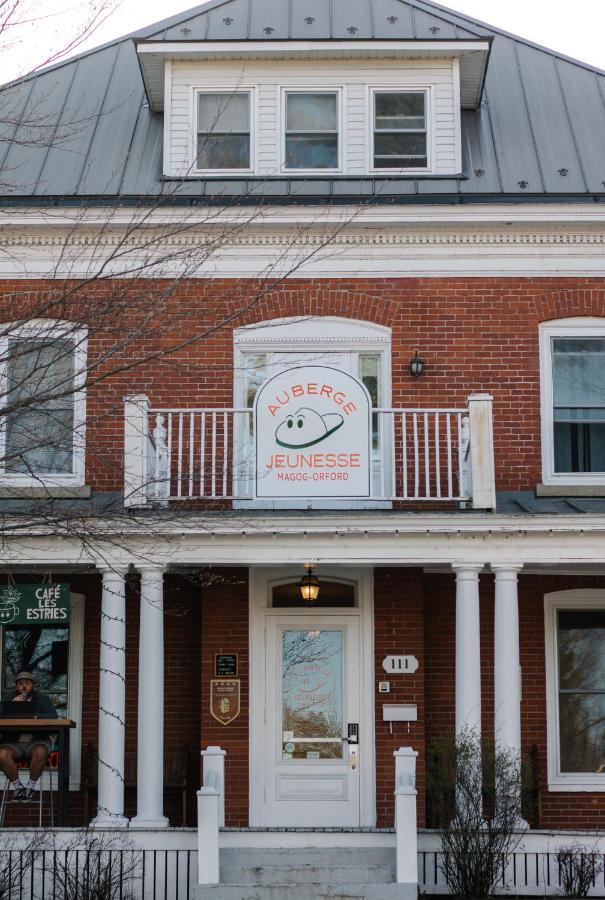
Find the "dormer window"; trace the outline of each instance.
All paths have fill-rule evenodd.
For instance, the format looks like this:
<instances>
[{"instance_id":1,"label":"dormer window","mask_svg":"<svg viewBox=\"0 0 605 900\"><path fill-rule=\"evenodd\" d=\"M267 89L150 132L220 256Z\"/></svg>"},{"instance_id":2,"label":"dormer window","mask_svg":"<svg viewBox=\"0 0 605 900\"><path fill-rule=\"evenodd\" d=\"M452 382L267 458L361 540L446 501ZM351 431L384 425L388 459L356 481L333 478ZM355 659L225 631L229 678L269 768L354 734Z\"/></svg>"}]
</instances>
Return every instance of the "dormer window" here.
<instances>
[{"instance_id":1,"label":"dormer window","mask_svg":"<svg viewBox=\"0 0 605 900\"><path fill-rule=\"evenodd\" d=\"M428 169L427 114L427 91L386 91L378 90L373 92L373 168L383 170Z\"/></svg>"},{"instance_id":2,"label":"dormer window","mask_svg":"<svg viewBox=\"0 0 605 900\"><path fill-rule=\"evenodd\" d=\"M229 92L197 92L197 169L213 171L251 170L251 91L233 91Z\"/></svg>"},{"instance_id":3,"label":"dormer window","mask_svg":"<svg viewBox=\"0 0 605 900\"><path fill-rule=\"evenodd\" d=\"M328 170L335 171L339 169L339 95L337 91L313 92L285 91L285 139L284 168L288 170Z\"/></svg>"}]
</instances>

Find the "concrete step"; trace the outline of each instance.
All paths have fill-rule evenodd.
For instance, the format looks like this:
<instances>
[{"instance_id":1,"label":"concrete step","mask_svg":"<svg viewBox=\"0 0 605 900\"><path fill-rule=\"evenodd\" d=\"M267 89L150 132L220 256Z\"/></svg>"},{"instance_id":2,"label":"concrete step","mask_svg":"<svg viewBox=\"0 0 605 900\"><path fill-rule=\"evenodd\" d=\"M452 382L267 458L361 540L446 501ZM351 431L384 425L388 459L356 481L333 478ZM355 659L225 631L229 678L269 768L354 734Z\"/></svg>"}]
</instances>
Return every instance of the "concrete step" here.
<instances>
[{"instance_id":1,"label":"concrete step","mask_svg":"<svg viewBox=\"0 0 605 900\"><path fill-rule=\"evenodd\" d=\"M369 884L361 885L353 883L333 884L318 883L312 884L286 884L266 886L226 884L211 886L198 886L194 895L195 900L417 900L417 885L380 884Z\"/></svg>"},{"instance_id":2,"label":"concrete step","mask_svg":"<svg viewBox=\"0 0 605 900\"><path fill-rule=\"evenodd\" d=\"M197 887L196 900L414 900L418 891L415 885L395 885L395 854L393 848L333 848L273 849L234 848L220 850L221 881L219 885Z\"/></svg>"},{"instance_id":3,"label":"concrete step","mask_svg":"<svg viewBox=\"0 0 605 900\"><path fill-rule=\"evenodd\" d=\"M344 883L367 884L387 884L395 881L395 867L387 866L333 866L327 867L296 865L298 866L257 866L253 868L241 868L229 867L221 868L221 884L243 884L263 886L278 884L298 884L302 885L319 883L335 885Z\"/></svg>"}]
</instances>

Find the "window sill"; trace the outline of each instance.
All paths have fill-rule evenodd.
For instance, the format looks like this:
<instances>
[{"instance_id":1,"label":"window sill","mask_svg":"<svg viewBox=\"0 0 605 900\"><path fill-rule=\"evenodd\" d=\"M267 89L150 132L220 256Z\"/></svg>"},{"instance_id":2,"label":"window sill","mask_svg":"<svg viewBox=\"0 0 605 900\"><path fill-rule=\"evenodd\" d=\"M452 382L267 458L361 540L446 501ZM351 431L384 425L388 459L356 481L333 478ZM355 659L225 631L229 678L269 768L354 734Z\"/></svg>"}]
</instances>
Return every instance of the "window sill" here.
<instances>
[{"instance_id":1,"label":"window sill","mask_svg":"<svg viewBox=\"0 0 605 900\"><path fill-rule=\"evenodd\" d=\"M87 499L91 497L92 491L90 486L62 486L54 485L50 486L34 485L29 486L25 485L20 486L7 484L2 485L0 481L0 499Z\"/></svg>"},{"instance_id":2,"label":"window sill","mask_svg":"<svg viewBox=\"0 0 605 900\"><path fill-rule=\"evenodd\" d=\"M571 793L593 792L598 793L605 793L605 780L597 782L585 781L587 782L577 782L573 781L568 783L561 780L556 781L548 784L548 790L552 793L560 793L564 792Z\"/></svg>"},{"instance_id":3,"label":"window sill","mask_svg":"<svg viewBox=\"0 0 605 900\"><path fill-rule=\"evenodd\" d=\"M557 497L597 498L601 497L605 497L605 483L589 483L583 484L575 482L576 483L538 484L536 487L536 496L540 498Z\"/></svg>"}]
</instances>

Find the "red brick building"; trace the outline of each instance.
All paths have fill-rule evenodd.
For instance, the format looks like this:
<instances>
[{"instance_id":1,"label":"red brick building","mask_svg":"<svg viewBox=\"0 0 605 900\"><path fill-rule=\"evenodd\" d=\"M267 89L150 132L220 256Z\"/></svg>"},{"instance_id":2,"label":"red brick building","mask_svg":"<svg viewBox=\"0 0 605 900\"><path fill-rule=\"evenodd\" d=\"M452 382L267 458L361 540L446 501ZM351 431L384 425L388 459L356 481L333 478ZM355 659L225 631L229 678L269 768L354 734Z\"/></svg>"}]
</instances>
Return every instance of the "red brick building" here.
<instances>
[{"instance_id":1,"label":"red brick building","mask_svg":"<svg viewBox=\"0 0 605 900\"><path fill-rule=\"evenodd\" d=\"M0 178L3 216L0 298L0 369L4 385L0 458L3 589L59 581L71 587L70 626L54 629L3 618L2 687L11 690L17 670L30 665L60 710L76 722L70 757L70 823L155 835L163 849L190 847L190 833L162 829L198 824L199 748L220 747L207 761L202 811L217 782L222 849L299 846L393 847L397 748L414 750L417 812L422 883L431 886L425 860L435 849L437 814L426 783L426 758L437 743L471 728L524 760L525 863L581 833L596 848L605 823L605 315L603 169L605 74L423 0L317 7L227 0L206 5L3 89L2 102L8 130ZM320 580L317 598L302 600L308 576ZM526 875L519 890L549 886Z\"/></svg>"}]
</instances>

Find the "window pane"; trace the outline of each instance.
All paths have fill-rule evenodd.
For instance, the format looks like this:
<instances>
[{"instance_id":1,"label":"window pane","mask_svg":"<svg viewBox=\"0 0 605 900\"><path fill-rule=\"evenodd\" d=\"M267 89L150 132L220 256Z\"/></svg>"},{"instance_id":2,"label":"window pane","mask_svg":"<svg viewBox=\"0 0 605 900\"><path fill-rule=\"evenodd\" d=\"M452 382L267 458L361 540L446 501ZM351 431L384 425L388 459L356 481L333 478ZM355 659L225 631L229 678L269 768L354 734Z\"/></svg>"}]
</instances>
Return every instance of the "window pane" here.
<instances>
[{"instance_id":1,"label":"window pane","mask_svg":"<svg viewBox=\"0 0 605 900\"><path fill-rule=\"evenodd\" d=\"M67 713L68 679L67 663L68 628L54 628L19 626L3 628L3 655L2 692L10 694L15 688L15 675L22 670L32 671L36 679L36 687L48 696L59 714L66 717Z\"/></svg>"},{"instance_id":2,"label":"window pane","mask_svg":"<svg viewBox=\"0 0 605 900\"><path fill-rule=\"evenodd\" d=\"M592 772L605 771L605 610L567 610L558 612L559 707L561 766L562 772Z\"/></svg>"},{"instance_id":3,"label":"window pane","mask_svg":"<svg viewBox=\"0 0 605 900\"><path fill-rule=\"evenodd\" d=\"M287 136L286 141L286 167L292 169L336 169L338 165L338 140L337 135L321 137L298 135L300 136Z\"/></svg>"},{"instance_id":4,"label":"window pane","mask_svg":"<svg viewBox=\"0 0 605 900\"><path fill-rule=\"evenodd\" d=\"M9 473L36 474L69 474L73 468L74 421L73 406L66 409L55 409L44 407L37 409L29 408L24 412L8 418L6 434L5 471Z\"/></svg>"},{"instance_id":5,"label":"window pane","mask_svg":"<svg viewBox=\"0 0 605 900\"><path fill-rule=\"evenodd\" d=\"M249 121L249 95L245 93L211 93L198 95L198 132L209 133L218 133L229 134L233 132L249 132L250 128Z\"/></svg>"},{"instance_id":6,"label":"window pane","mask_svg":"<svg viewBox=\"0 0 605 900\"><path fill-rule=\"evenodd\" d=\"M310 628L310 630L289 630L284 632L282 643L282 727L283 737L282 752L298 759L342 759L343 711L343 632L336 630L329 631Z\"/></svg>"},{"instance_id":7,"label":"window pane","mask_svg":"<svg viewBox=\"0 0 605 900\"><path fill-rule=\"evenodd\" d=\"M425 127L425 93L376 93L375 98L375 129L409 129Z\"/></svg>"},{"instance_id":8,"label":"window pane","mask_svg":"<svg viewBox=\"0 0 605 900\"><path fill-rule=\"evenodd\" d=\"M605 694L580 694L566 693L560 695L560 741L561 771L569 773L582 772L601 773L605 772Z\"/></svg>"},{"instance_id":9,"label":"window pane","mask_svg":"<svg viewBox=\"0 0 605 900\"><path fill-rule=\"evenodd\" d=\"M250 138L249 134L239 135L233 134L227 135L210 134L206 135L198 135L198 148L197 167L203 169L250 169Z\"/></svg>"},{"instance_id":10,"label":"window pane","mask_svg":"<svg viewBox=\"0 0 605 900\"><path fill-rule=\"evenodd\" d=\"M556 408L593 407L605 409L605 339L596 339L557 339L553 340L554 384L554 404Z\"/></svg>"},{"instance_id":11,"label":"window pane","mask_svg":"<svg viewBox=\"0 0 605 900\"><path fill-rule=\"evenodd\" d=\"M292 93L286 96L286 132L315 132L337 131L337 94L310 94Z\"/></svg>"},{"instance_id":12,"label":"window pane","mask_svg":"<svg viewBox=\"0 0 605 900\"><path fill-rule=\"evenodd\" d=\"M578 473L587 472L601 473L605 472L605 424L591 424L555 422L554 431L555 471L560 472Z\"/></svg>"},{"instance_id":13,"label":"window pane","mask_svg":"<svg viewBox=\"0 0 605 900\"><path fill-rule=\"evenodd\" d=\"M6 441L4 467L5 472L27 474L70 473L73 468L74 411L74 365L73 342L64 340L50 341L26 341L10 340L7 365L8 390L7 394ZM19 409L11 410L12 404L25 404Z\"/></svg>"},{"instance_id":14,"label":"window pane","mask_svg":"<svg viewBox=\"0 0 605 900\"><path fill-rule=\"evenodd\" d=\"M375 153L376 157L396 159L403 157L411 158L415 156L419 156L426 162L426 133L389 133L388 132L375 134Z\"/></svg>"},{"instance_id":15,"label":"window pane","mask_svg":"<svg viewBox=\"0 0 605 900\"><path fill-rule=\"evenodd\" d=\"M558 645L559 667L559 686L561 690L599 690L605 692L605 609L603 610L571 610L559 612Z\"/></svg>"}]
</instances>

